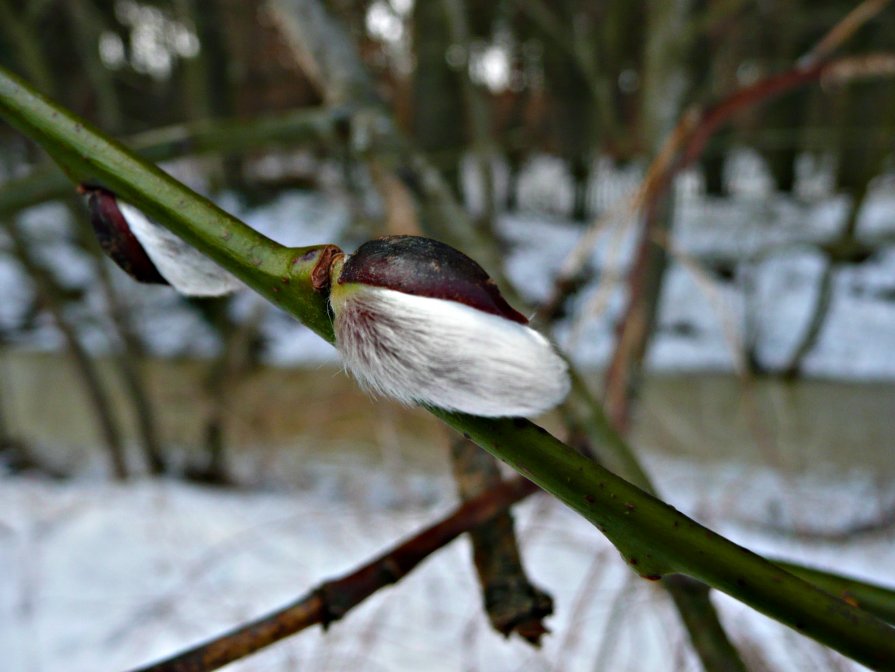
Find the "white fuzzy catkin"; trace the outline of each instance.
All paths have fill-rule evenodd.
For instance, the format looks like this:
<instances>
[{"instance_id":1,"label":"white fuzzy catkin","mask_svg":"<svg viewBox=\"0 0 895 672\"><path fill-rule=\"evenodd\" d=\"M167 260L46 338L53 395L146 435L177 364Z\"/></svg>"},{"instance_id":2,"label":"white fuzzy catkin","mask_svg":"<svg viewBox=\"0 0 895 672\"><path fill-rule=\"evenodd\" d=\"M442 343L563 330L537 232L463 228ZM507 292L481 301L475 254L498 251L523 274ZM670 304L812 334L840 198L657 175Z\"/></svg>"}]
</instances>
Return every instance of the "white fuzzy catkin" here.
<instances>
[{"instance_id":1,"label":"white fuzzy catkin","mask_svg":"<svg viewBox=\"0 0 895 672\"><path fill-rule=\"evenodd\" d=\"M133 234L141 244L161 275L180 293L192 296L221 296L236 290L242 286L239 280L165 228L151 220L137 208L119 200L118 206Z\"/></svg>"},{"instance_id":2,"label":"white fuzzy catkin","mask_svg":"<svg viewBox=\"0 0 895 672\"><path fill-rule=\"evenodd\" d=\"M526 326L454 301L418 296L379 287L353 284L347 290L335 286L330 299L334 308L336 341L346 367L365 389L409 404L422 403L448 410L489 417L537 415L557 405L567 395L570 385L566 363L543 336Z\"/></svg>"}]
</instances>

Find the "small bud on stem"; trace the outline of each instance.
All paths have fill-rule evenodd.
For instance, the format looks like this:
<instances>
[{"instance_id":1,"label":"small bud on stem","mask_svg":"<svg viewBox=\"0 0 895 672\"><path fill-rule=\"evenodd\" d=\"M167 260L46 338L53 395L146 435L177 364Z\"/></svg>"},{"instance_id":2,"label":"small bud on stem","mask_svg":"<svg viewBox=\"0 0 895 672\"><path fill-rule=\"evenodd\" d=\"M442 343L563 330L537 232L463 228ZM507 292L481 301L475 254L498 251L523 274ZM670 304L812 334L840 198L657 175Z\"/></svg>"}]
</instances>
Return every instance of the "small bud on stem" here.
<instances>
[{"instance_id":1,"label":"small bud on stem","mask_svg":"<svg viewBox=\"0 0 895 672\"><path fill-rule=\"evenodd\" d=\"M230 293L242 286L236 278L162 226L156 223L135 207L118 199L111 191L100 187L81 185L78 190L86 196L92 225L102 248L117 265L139 282L171 285L182 294L193 296L218 296Z\"/></svg>"},{"instance_id":2,"label":"small bud on stem","mask_svg":"<svg viewBox=\"0 0 895 672\"><path fill-rule=\"evenodd\" d=\"M118 206L115 196L106 189L81 185L78 191L86 196L91 223L98 241L104 252L125 272L139 282L153 284L169 284L160 273L138 240L133 234Z\"/></svg>"},{"instance_id":3,"label":"small bud on stem","mask_svg":"<svg viewBox=\"0 0 895 672\"><path fill-rule=\"evenodd\" d=\"M412 236L391 236L367 242L352 255L346 255L335 246L326 246L311 276L314 290L329 294L337 346L347 368L365 389L410 404L424 404L453 411L491 417L536 415L556 406L567 395L570 385L566 364L547 339L527 326L528 319L509 305L491 278L476 262L454 248L434 240ZM138 210L104 188L83 186L79 190L86 195L93 225L102 248L121 268L140 282L167 283L186 295L213 296L229 293L241 285L234 277Z\"/></svg>"},{"instance_id":4,"label":"small bud on stem","mask_svg":"<svg viewBox=\"0 0 895 672\"><path fill-rule=\"evenodd\" d=\"M364 243L354 255L335 257L331 269L330 303L333 311L336 343L347 368L365 389L408 403L420 403L459 412L492 417L534 415L558 405L570 390L566 363L543 336L526 326L527 319L507 303L485 271L471 258L438 241L412 236L392 236Z\"/></svg>"}]
</instances>

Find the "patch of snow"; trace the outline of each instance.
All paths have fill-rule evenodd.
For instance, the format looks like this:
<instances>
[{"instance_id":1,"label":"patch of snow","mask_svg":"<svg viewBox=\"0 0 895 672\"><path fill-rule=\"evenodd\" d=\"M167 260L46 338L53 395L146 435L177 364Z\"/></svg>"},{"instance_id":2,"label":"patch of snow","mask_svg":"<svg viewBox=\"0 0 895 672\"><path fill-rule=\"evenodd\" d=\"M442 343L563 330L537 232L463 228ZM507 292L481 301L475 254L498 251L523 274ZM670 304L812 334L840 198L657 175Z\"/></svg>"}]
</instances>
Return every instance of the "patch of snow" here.
<instances>
[{"instance_id":1,"label":"patch of snow","mask_svg":"<svg viewBox=\"0 0 895 672\"><path fill-rule=\"evenodd\" d=\"M451 505L450 484L437 482L435 502L398 504L382 494L394 490L402 474L385 475L362 465L342 465L342 477L351 480L336 499L319 469L311 488L268 492L217 491L174 482L146 480L123 486L86 480L58 483L6 477L0 490L0 644L8 671L127 669L171 653L287 603L328 579L345 573L443 513ZM583 519L549 498L533 498L515 509L527 567L534 581L556 597L556 615L547 621L553 631L540 651L494 634L485 621L465 539L439 552L398 585L379 592L325 633L315 627L232 666L234 671L314 669L425 669L437 672L470 669L619 670L668 669L672 655L684 671L700 669L669 601L656 585L634 577L608 542ZM836 544L799 536L799 529L840 529L877 513L883 490L868 474L787 476L742 465L710 465L650 456L667 501L753 550L869 579L884 580L878 568L895 565L895 534L890 530ZM863 670L730 599L719 596L716 601L733 637L779 669L799 669L805 659L832 657L841 670Z\"/></svg>"}]
</instances>

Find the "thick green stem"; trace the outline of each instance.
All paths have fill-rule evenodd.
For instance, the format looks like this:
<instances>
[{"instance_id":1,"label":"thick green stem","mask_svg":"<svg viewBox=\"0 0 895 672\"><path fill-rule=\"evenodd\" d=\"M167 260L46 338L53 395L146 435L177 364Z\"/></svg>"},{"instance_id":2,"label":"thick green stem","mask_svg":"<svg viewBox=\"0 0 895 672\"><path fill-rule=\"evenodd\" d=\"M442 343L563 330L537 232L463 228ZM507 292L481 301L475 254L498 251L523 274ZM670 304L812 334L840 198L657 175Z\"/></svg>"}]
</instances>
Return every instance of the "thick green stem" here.
<instances>
[{"instance_id":1,"label":"thick green stem","mask_svg":"<svg viewBox=\"0 0 895 672\"><path fill-rule=\"evenodd\" d=\"M741 656L728 637L710 598L710 592L707 585L680 575L664 576L661 582L673 601L683 621L694 648L698 654L706 672L745 672L746 668ZM657 496L649 476L642 467L632 449L621 435L615 431L601 407L577 372L572 368L573 390L568 403L591 442L601 464L651 495Z\"/></svg>"},{"instance_id":2,"label":"thick green stem","mask_svg":"<svg viewBox=\"0 0 895 672\"><path fill-rule=\"evenodd\" d=\"M434 414L570 506L603 531L641 575L652 578L671 573L688 574L864 664L880 670L895 669L895 631L879 619L823 591L720 536L572 450L540 428L523 419L490 419L452 414L430 408ZM175 180L43 98L4 71L0 69L0 114L41 144L68 169L73 180L96 180L133 202L279 306L332 342L333 335L324 295L314 289L313 271L332 248L321 246L291 250L278 245L222 211Z\"/></svg>"},{"instance_id":3,"label":"thick green stem","mask_svg":"<svg viewBox=\"0 0 895 672\"><path fill-rule=\"evenodd\" d=\"M665 574L678 573L689 575L731 596L874 669L895 669L895 630L874 617L788 573L772 563L705 528L668 505L652 497L574 451L537 426L523 419L496 420L452 414L434 408L430 411L585 517L602 531L622 553L632 568L643 576L656 579Z\"/></svg>"},{"instance_id":4,"label":"thick green stem","mask_svg":"<svg viewBox=\"0 0 895 672\"><path fill-rule=\"evenodd\" d=\"M895 624L895 596L893 590L854 578L834 575L825 571L775 559L774 563L797 576L811 582L827 591L863 608L891 624Z\"/></svg>"},{"instance_id":5,"label":"thick green stem","mask_svg":"<svg viewBox=\"0 0 895 672\"><path fill-rule=\"evenodd\" d=\"M313 288L309 278L327 247L287 248L269 239L222 210L155 166L146 163L122 145L103 136L84 121L54 105L7 72L0 70L0 113L23 133L38 140L76 183L100 183L125 200L137 203L145 212L170 228L191 245L231 272L267 299L289 312L301 316L304 323L328 341L333 341L332 326L327 313L325 296Z\"/></svg>"},{"instance_id":6,"label":"thick green stem","mask_svg":"<svg viewBox=\"0 0 895 672\"><path fill-rule=\"evenodd\" d=\"M216 153L242 152L268 146L280 147L316 141L335 142L337 127L347 121L348 109L321 108L317 109L305 109L246 120L231 119L215 120L210 119L173 125L138 134L127 138L124 144L135 150L147 161L158 162L189 155ZM49 165L36 169L27 176L0 184L0 215L9 214L52 198L59 198L71 192L71 183L54 165Z\"/></svg>"}]
</instances>

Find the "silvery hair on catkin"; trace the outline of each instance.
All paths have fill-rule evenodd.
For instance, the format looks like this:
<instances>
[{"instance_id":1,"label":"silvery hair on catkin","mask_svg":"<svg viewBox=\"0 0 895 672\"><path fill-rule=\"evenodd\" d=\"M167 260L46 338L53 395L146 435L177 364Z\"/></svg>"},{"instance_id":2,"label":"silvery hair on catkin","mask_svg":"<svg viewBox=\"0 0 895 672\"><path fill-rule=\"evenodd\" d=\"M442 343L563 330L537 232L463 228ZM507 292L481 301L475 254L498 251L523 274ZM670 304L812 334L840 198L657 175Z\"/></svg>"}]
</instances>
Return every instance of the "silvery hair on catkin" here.
<instances>
[{"instance_id":1,"label":"silvery hair on catkin","mask_svg":"<svg viewBox=\"0 0 895 672\"><path fill-rule=\"evenodd\" d=\"M242 283L227 271L182 240L176 235L152 220L136 207L119 200L118 205L133 234L137 238L160 273L178 292L190 296L221 296L242 288Z\"/></svg>"},{"instance_id":2,"label":"silvery hair on catkin","mask_svg":"<svg viewBox=\"0 0 895 672\"><path fill-rule=\"evenodd\" d=\"M345 294L331 296L337 345L346 367L366 390L410 404L421 403L449 410L489 417L536 415L556 406L569 391L568 367L546 338L525 325L454 301L410 294L380 287L360 286Z\"/></svg>"}]
</instances>

